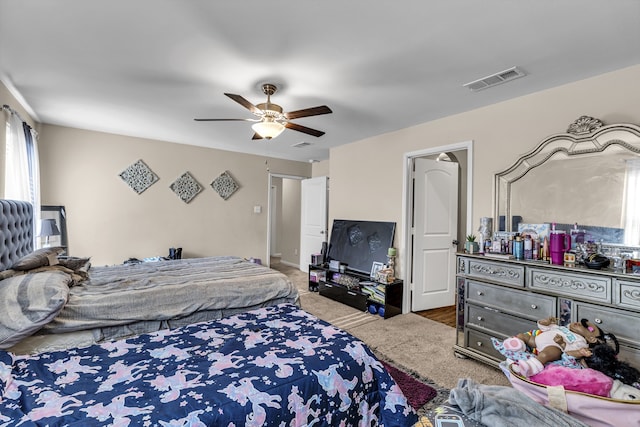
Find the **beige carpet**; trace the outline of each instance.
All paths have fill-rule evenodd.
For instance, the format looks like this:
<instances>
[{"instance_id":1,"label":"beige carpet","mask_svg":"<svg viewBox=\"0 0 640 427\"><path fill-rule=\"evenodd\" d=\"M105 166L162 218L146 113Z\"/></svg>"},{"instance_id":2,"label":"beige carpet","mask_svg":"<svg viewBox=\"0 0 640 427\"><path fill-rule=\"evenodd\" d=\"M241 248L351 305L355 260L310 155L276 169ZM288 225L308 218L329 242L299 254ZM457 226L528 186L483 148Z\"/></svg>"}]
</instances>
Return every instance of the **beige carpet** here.
<instances>
[{"instance_id":1,"label":"beige carpet","mask_svg":"<svg viewBox=\"0 0 640 427\"><path fill-rule=\"evenodd\" d=\"M439 386L449 389L456 387L459 378L470 378L479 383L485 384L509 386L509 382L500 370L471 359L460 359L453 354L453 346L455 342L455 328L427 319L412 313L400 315L384 320L379 316L370 314L321 296L317 293L308 291L308 278L307 274L281 263L272 261L271 267L287 274L299 289L302 308L321 319L349 332L366 343L376 354L399 366L412 371L423 377L429 378Z\"/></svg>"}]
</instances>

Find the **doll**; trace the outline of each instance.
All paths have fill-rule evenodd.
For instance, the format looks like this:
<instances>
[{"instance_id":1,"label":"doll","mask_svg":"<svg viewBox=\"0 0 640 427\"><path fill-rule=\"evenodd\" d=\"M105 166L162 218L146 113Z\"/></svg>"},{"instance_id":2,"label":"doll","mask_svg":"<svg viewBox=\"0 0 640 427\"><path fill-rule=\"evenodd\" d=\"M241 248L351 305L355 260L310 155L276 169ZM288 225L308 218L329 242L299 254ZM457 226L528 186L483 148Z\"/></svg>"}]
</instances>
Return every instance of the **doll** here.
<instances>
[{"instance_id":1,"label":"doll","mask_svg":"<svg viewBox=\"0 0 640 427\"><path fill-rule=\"evenodd\" d=\"M530 334L522 333L514 337L506 339L504 343L505 350L524 351L528 347L535 350L535 357L515 363L513 367L515 371L527 377L534 375L542 371L547 363L561 359L564 354L580 359L593 355L589 348L599 343L604 343L603 335L598 327L584 319L580 322L572 322L568 327L558 326L556 317L552 317L538 321L539 332Z\"/></svg>"},{"instance_id":2,"label":"doll","mask_svg":"<svg viewBox=\"0 0 640 427\"><path fill-rule=\"evenodd\" d=\"M591 348L591 354L583 359L584 364L588 367L599 371L607 375L615 380L618 380L624 384L632 386L636 388L640 388L640 371L623 361L618 360L617 356L619 352L619 344L615 335L608 333L602 333L603 339L613 341L614 347L604 343L599 343Z\"/></svg>"}]
</instances>

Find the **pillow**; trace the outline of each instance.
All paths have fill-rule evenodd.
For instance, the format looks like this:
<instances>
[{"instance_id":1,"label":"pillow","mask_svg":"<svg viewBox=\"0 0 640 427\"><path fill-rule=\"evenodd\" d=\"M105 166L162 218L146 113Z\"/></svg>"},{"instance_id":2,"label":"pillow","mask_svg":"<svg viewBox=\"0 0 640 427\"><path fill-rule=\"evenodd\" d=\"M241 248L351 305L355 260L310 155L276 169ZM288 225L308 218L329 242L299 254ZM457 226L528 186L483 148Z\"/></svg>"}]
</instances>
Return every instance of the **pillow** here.
<instances>
[{"instance_id":1,"label":"pillow","mask_svg":"<svg viewBox=\"0 0 640 427\"><path fill-rule=\"evenodd\" d=\"M49 265L56 265L58 262L56 257L64 252L64 247L51 247L49 248L41 248L19 259L11 268L15 270L28 270Z\"/></svg>"},{"instance_id":2,"label":"pillow","mask_svg":"<svg viewBox=\"0 0 640 427\"><path fill-rule=\"evenodd\" d=\"M3 280L14 276L18 274L22 274L22 272L19 272L12 269L8 269L6 270L0 271L0 280Z\"/></svg>"},{"instance_id":3,"label":"pillow","mask_svg":"<svg viewBox=\"0 0 640 427\"><path fill-rule=\"evenodd\" d=\"M63 266L75 272L80 271L87 271L90 265L89 264L90 258L73 257L63 256L58 256L58 263Z\"/></svg>"},{"instance_id":4,"label":"pillow","mask_svg":"<svg viewBox=\"0 0 640 427\"><path fill-rule=\"evenodd\" d=\"M545 367L540 373L531 376L530 380L540 384L551 386L562 386L567 390L581 392L604 397L608 397L613 384L613 379L601 372L590 368L576 369L550 364Z\"/></svg>"},{"instance_id":5,"label":"pillow","mask_svg":"<svg viewBox=\"0 0 640 427\"><path fill-rule=\"evenodd\" d=\"M54 318L62 309L67 301L71 279L69 275L59 271L46 271L37 273L20 275L5 279L0 282L0 340L0 349L6 349L17 343L24 338L31 335Z\"/></svg>"},{"instance_id":6,"label":"pillow","mask_svg":"<svg viewBox=\"0 0 640 427\"><path fill-rule=\"evenodd\" d=\"M73 272L74 276L74 280L76 283L85 280L90 276L88 272L91 266L90 258L86 257L57 257L60 265L69 269Z\"/></svg>"}]
</instances>

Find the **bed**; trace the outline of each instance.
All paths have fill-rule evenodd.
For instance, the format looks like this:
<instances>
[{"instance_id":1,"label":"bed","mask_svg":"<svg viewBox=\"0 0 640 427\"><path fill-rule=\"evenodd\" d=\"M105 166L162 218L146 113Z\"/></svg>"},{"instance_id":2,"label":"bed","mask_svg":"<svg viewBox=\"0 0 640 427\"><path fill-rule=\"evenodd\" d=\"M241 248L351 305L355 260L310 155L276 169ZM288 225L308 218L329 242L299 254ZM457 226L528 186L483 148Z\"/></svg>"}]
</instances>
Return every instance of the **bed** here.
<instances>
[{"instance_id":1,"label":"bed","mask_svg":"<svg viewBox=\"0 0 640 427\"><path fill-rule=\"evenodd\" d=\"M361 341L291 304L279 304L220 319L69 350L20 356L0 350L0 426L72 425L161 426L410 426L416 423L417 415L384 367Z\"/></svg>"},{"instance_id":2,"label":"bed","mask_svg":"<svg viewBox=\"0 0 640 427\"><path fill-rule=\"evenodd\" d=\"M300 304L296 286L283 274L264 266L233 256L171 260L99 267L91 266L89 257L62 257L62 249L54 247L32 250L33 220L31 204L0 199L0 312L7 314L0 317L0 349L8 349L15 353L22 354L76 347L168 328L174 328L197 322L216 319L254 309L284 303Z\"/></svg>"}]
</instances>

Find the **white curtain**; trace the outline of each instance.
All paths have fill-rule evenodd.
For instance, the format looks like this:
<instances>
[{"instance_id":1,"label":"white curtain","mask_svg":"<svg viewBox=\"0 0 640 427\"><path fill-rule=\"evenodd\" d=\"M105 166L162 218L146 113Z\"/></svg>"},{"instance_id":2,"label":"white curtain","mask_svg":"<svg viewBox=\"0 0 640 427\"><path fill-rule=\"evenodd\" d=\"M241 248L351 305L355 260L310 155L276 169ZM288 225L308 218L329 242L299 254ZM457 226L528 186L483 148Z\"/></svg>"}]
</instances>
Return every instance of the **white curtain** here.
<instances>
[{"instance_id":1,"label":"white curtain","mask_svg":"<svg viewBox=\"0 0 640 427\"><path fill-rule=\"evenodd\" d=\"M9 113L6 140L5 179L4 197L11 200L32 201L31 196L31 181L29 175L29 165L26 141L22 120L13 111L7 111Z\"/></svg>"},{"instance_id":2,"label":"white curtain","mask_svg":"<svg viewBox=\"0 0 640 427\"><path fill-rule=\"evenodd\" d=\"M6 128L5 179L4 199L27 201L33 205L34 218L33 227L34 248L37 248L40 214L40 187L39 158L37 140L37 132L24 122L17 113L7 106L3 107L7 115Z\"/></svg>"},{"instance_id":3,"label":"white curtain","mask_svg":"<svg viewBox=\"0 0 640 427\"><path fill-rule=\"evenodd\" d=\"M34 215L33 216L33 224L34 248L38 248L41 246L38 243L40 240L38 236L40 231L41 208L40 189L39 156L37 138L37 132L25 123L24 125L27 144L27 148L29 165L30 187L31 203L32 201Z\"/></svg>"},{"instance_id":4,"label":"white curtain","mask_svg":"<svg viewBox=\"0 0 640 427\"><path fill-rule=\"evenodd\" d=\"M640 159L626 160L625 194L623 211L625 228L625 245L635 246L640 245Z\"/></svg>"}]
</instances>

